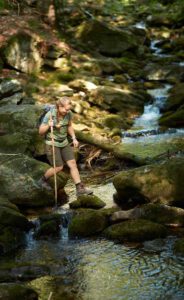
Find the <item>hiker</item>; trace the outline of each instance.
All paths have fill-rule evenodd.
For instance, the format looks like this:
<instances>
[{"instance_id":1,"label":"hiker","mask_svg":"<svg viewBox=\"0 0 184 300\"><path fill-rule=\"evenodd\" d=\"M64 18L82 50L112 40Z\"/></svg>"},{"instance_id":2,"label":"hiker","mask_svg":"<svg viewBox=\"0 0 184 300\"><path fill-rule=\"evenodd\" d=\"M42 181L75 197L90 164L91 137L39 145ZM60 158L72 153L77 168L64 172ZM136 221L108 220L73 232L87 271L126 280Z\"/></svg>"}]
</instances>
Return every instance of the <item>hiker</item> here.
<instances>
[{"instance_id":1,"label":"hiker","mask_svg":"<svg viewBox=\"0 0 184 300\"><path fill-rule=\"evenodd\" d=\"M53 127L53 132L55 155L55 171L53 167L52 167L48 169L39 181L40 185L48 190L51 190L51 187L48 183L48 179L56 173L61 172L63 168L64 163L66 163L70 169L70 173L73 180L76 186L76 193L77 197L83 194L92 194L93 192L85 187L81 181L79 173L74 155L73 148L69 144L67 137L68 135L71 136L72 141L74 148L78 147L79 143L76 138L74 130L72 124L72 120L71 103L69 97L62 97L56 102L56 106L51 110L46 113L39 128L39 135L45 135L46 151L47 156L49 163L53 166L53 161L52 142L51 127Z\"/></svg>"}]
</instances>

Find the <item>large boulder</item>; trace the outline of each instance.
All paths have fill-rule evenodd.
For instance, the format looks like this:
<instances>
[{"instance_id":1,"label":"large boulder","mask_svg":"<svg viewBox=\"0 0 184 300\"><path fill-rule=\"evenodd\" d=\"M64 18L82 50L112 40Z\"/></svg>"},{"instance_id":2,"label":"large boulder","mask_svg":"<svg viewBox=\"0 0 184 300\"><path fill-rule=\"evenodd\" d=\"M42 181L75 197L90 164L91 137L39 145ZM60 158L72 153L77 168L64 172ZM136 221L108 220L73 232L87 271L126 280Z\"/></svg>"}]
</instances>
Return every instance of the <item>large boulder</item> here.
<instances>
[{"instance_id":1,"label":"large boulder","mask_svg":"<svg viewBox=\"0 0 184 300\"><path fill-rule=\"evenodd\" d=\"M38 128L36 128L37 123L40 116L42 112L42 108L40 106L32 105L5 105L0 108L0 130L4 135L0 137L1 142L0 147L1 152L10 153L31 153L36 156L37 155L41 155L45 153L44 144L44 140L38 133Z\"/></svg>"},{"instance_id":2,"label":"large boulder","mask_svg":"<svg viewBox=\"0 0 184 300\"><path fill-rule=\"evenodd\" d=\"M109 27L107 24L100 22L96 20L92 20L82 23L78 28L75 37L85 44L85 47L87 47L106 56L112 57L116 57L121 56L126 51L131 49L134 53L137 49L138 44L136 38L130 31L120 30L113 28Z\"/></svg>"},{"instance_id":3,"label":"large boulder","mask_svg":"<svg viewBox=\"0 0 184 300\"><path fill-rule=\"evenodd\" d=\"M4 198L0 196L0 253L3 254L8 252L14 250L25 243L25 232L30 228L30 224L26 217L21 214L16 206L7 200L7 198ZM16 228L15 226L16 223Z\"/></svg>"},{"instance_id":4,"label":"large boulder","mask_svg":"<svg viewBox=\"0 0 184 300\"><path fill-rule=\"evenodd\" d=\"M179 207L184 208L184 195L182 189L184 178L184 157L174 157L160 164L155 164L149 165L131 170L125 171L120 173L114 177L113 182L117 192L115 196L115 199L118 204L123 207L128 205L129 207L134 206L139 203L143 203L147 202L171 205Z\"/></svg>"},{"instance_id":5,"label":"large boulder","mask_svg":"<svg viewBox=\"0 0 184 300\"><path fill-rule=\"evenodd\" d=\"M21 31L23 32L18 32L17 34L12 36L8 41L6 46L4 47L4 51L3 51L5 62L12 67L23 72L28 73L35 73L39 72L42 64L41 52L39 48L40 48L40 38L34 34L33 36L25 31Z\"/></svg>"},{"instance_id":6,"label":"large boulder","mask_svg":"<svg viewBox=\"0 0 184 300\"><path fill-rule=\"evenodd\" d=\"M54 203L54 191L49 191L41 187L38 183L39 178L45 173L49 166L45 163L40 162L34 159L22 154L0 154L0 182L1 186L0 195L7 197L10 201L22 207L39 207L53 205ZM57 176L58 189L62 189L65 185L67 180L67 176L63 173ZM54 190L54 182L52 177L50 183Z\"/></svg>"}]
</instances>

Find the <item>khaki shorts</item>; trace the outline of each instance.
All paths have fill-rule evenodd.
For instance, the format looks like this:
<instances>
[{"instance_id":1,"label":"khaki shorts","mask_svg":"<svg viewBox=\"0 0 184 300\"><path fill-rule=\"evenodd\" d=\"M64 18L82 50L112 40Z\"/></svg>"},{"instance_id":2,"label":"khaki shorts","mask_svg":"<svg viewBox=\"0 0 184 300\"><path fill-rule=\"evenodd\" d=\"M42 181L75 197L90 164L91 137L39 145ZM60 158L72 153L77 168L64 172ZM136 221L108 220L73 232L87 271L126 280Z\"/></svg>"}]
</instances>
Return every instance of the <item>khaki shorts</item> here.
<instances>
[{"instance_id":1,"label":"khaki shorts","mask_svg":"<svg viewBox=\"0 0 184 300\"><path fill-rule=\"evenodd\" d=\"M56 165L57 167L65 165L64 164L64 162L75 159L73 150L71 146L69 145L68 145L64 147L54 147L55 151L55 155ZM52 146L48 145L46 145L46 154L50 164L53 166L53 153Z\"/></svg>"}]
</instances>

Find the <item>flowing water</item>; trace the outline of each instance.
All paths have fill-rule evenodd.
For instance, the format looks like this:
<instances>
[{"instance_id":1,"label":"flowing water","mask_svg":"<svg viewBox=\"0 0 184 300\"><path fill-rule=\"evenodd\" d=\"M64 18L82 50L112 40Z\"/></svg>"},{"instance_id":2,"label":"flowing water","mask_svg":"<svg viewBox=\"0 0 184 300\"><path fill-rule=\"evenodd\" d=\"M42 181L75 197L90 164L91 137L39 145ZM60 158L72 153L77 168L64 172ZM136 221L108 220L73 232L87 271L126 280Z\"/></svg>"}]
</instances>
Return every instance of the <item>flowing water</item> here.
<instances>
[{"instance_id":1,"label":"flowing water","mask_svg":"<svg viewBox=\"0 0 184 300\"><path fill-rule=\"evenodd\" d=\"M145 299L145 300L152 299L183 299L184 295L184 276L182 271L184 267L184 260L173 255L172 247L175 237L171 236L166 239L160 239L144 243L141 247L137 245L125 245L119 244L103 239L77 239L73 240L68 238L67 229L61 231L61 237L59 240L45 241L35 241L30 233L29 235L27 247L19 252L12 260L23 265L30 261L32 265L41 264L47 266L50 270L49 275L43 276L31 281L30 285L38 291L40 296L39 300L47 300L50 294L53 300L72 300L114 300L130 299L134 300ZM2 260L11 263L11 258Z\"/></svg>"}]
</instances>

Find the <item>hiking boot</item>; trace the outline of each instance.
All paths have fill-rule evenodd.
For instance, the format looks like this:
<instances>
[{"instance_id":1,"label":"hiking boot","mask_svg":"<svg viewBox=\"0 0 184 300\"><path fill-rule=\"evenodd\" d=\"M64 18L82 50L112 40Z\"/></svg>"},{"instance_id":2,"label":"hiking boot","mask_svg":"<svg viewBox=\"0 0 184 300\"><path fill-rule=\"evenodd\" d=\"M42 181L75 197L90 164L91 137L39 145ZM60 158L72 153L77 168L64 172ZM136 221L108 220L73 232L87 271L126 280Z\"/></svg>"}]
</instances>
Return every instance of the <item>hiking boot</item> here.
<instances>
[{"instance_id":1,"label":"hiking boot","mask_svg":"<svg viewBox=\"0 0 184 300\"><path fill-rule=\"evenodd\" d=\"M76 196L78 197L82 195L88 195L93 194L93 191L89 189L86 188L83 183L80 183L76 185Z\"/></svg>"},{"instance_id":2,"label":"hiking boot","mask_svg":"<svg viewBox=\"0 0 184 300\"><path fill-rule=\"evenodd\" d=\"M49 184L44 176L42 176L38 181L38 185L43 189L45 189L49 191L53 190L52 189L52 188Z\"/></svg>"}]
</instances>

